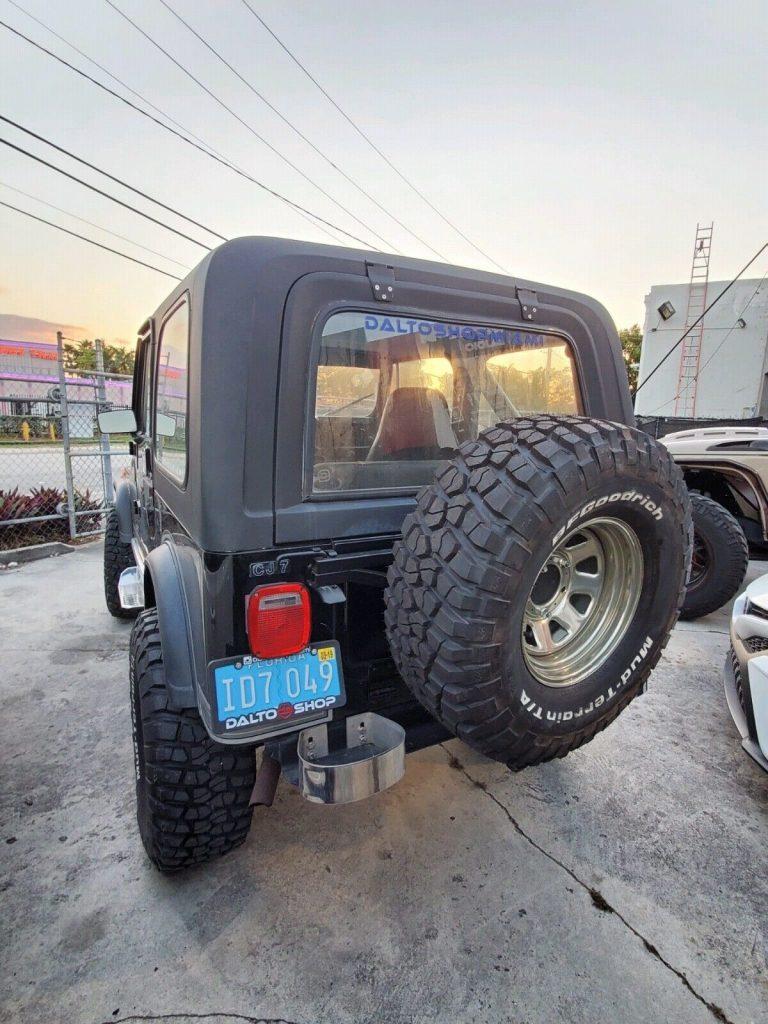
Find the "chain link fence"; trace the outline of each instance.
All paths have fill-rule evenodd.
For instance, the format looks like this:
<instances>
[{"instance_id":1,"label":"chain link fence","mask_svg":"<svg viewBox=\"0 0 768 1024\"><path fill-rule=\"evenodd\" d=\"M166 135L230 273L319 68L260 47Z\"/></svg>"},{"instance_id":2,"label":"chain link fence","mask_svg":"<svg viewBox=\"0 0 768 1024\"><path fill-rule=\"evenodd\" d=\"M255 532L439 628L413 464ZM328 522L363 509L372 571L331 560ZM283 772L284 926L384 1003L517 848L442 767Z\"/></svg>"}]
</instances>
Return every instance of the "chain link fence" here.
<instances>
[{"instance_id":1,"label":"chain link fence","mask_svg":"<svg viewBox=\"0 0 768 1024\"><path fill-rule=\"evenodd\" d=\"M96 418L101 411L131 407L131 378L97 371L63 372L60 351L58 376L14 374L0 375L0 552L53 541L74 542L103 532L107 510L113 503L115 483L129 472L128 438L100 437ZM101 362L101 349L97 342L97 367Z\"/></svg>"}]
</instances>

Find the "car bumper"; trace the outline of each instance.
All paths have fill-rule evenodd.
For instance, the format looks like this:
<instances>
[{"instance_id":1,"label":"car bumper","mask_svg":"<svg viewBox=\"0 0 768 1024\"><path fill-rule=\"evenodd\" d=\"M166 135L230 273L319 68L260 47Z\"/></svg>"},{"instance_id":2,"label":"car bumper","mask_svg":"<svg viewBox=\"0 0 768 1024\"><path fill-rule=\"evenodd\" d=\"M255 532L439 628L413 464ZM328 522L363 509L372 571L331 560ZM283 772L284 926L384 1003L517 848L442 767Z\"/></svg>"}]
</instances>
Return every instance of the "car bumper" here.
<instances>
[{"instance_id":1,"label":"car bumper","mask_svg":"<svg viewBox=\"0 0 768 1024\"><path fill-rule=\"evenodd\" d=\"M736 599L732 613L730 630L731 648L727 656L724 671L725 694L730 712L741 737L743 748L764 770L768 771L768 618L755 614L746 592Z\"/></svg>"}]
</instances>

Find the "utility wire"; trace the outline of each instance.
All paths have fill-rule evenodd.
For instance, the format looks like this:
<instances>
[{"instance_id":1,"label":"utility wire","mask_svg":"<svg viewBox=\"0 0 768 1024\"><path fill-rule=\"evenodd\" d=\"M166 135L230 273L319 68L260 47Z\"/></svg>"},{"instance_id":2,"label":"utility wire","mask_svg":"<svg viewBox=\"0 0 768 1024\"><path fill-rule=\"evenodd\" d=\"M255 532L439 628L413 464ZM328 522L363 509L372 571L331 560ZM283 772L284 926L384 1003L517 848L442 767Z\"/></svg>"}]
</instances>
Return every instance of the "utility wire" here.
<instances>
[{"instance_id":1,"label":"utility wire","mask_svg":"<svg viewBox=\"0 0 768 1024\"><path fill-rule=\"evenodd\" d=\"M640 391L679 346L688 335L703 319L706 315L768 247L767 241L761 247L730 282L726 285L711 303L705 309L702 313L686 330L678 340L659 361L641 383L635 389L633 397Z\"/></svg>"},{"instance_id":2,"label":"utility wire","mask_svg":"<svg viewBox=\"0 0 768 1024\"><path fill-rule=\"evenodd\" d=\"M348 174L314 143L261 92L247 79L206 39L165 0L158 1L225 66L258 98L309 147L348 182L388 217L440 259L447 260L447 257L409 227Z\"/></svg>"},{"instance_id":3,"label":"utility wire","mask_svg":"<svg viewBox=\"0 0 768 1024\"><path fill-rule=\"evenodd\" d=\"M720 342L702 366L700 366L696 374L692 379L689 385L697 382L704 370L712 361L736 328L739 320L743 318L744 314L747 310L759 292L762 285L768 275L768 270L760 280L756 288L740 312L735 322L728 328L719 328L719 330L727 330L727 332ZM643 415L654 415L660 410L680 398L686 388L682 388L674 396L657 407L650 413ZM706 328L709 330L718 330L718 328Z\"/></svg>"},{"instance_id":4,"label":"utility wire","mask_svg":"<svg viewBox=\"0 0 768 1024\"><path fill-rule=\"evenodd\" d=\"M0 19L1 26L103 91L205 155L236 173L303 216L310 219L311 223L319 222L316 226L322 225L347 237L352 239L365 247L369 247L366 241L285 196L226 159L216 154L170 126L119 93L60 56Z\"/></svg>"},{"instance_id":5,"label":"utility wire","mask_svg":"<svg viewBox=\"0 0 768 1024\"><path fill-rule=\"evenodd\" d=\"M763 283L768 275L768 271L766 271L753 293L741 311L735 322L703 365L698 370L694 380L698 380L698 378L703 371L709 364L725 343L730 335L736 328L738 324L738 320L743 318L743 315L747 310L757 295Z\"/></svg>"},{"instance_id":6,"label":"utility wire","mask_svg":"<svg viewBox=\"0 0 768 1024\"><path fill-rule=\"evenodd\" d=\"M159 108L144 96L138 92L108 69L75 45L66 39L52 28L25 8L15 0L6 0L13 6L22 13L105 74L142 102L165 118L179 129L185 131L203 145L208 145L189 129L183 126L168 114Z\"/></svg>"},{"instance_id":7,"label":"utility wire","mask_svg":"<svg viewBox=\"0 0 768 1024\"><path fill-rule=\"evenodd\" d=\"M0 143L28 157L92 191L133 212L177 235L184 239L193 243L210 252L211 247L169 225L132 205L127 203L53 164L5 139L0 138Z\"/></svg>"},{"instance_id":8,"label":"utility wire","mask_svg":"<svg viewBox=\"0 0 768 1024\"><path fill-rule=\"evenodd\" d=\"M18 194L42 204L47 207L117 238L177 265L186 271L189 269L185 264L175 259L131 239L74 214L43 199L0 180L0 185Z\"/></svg>"},{"instance_id":9,"label":"utility wire","mask_svg":"<svg viewBox=\"0 0 768 1024\"><path fill-rule=\"evenodd\" d=\"M93 65L177 128L205 147L206 155L214 155L224 161L223 155L214 147L137 91L103 65L90 56L32 14L14 0L7 1L69 48ZM344 244L338 235L320 225L308 214L304 214L297 210L300 216L309 222L312 226L337 242ZM47 55L56 56L48 51L44 50Z\"/></svg>"},{"instance_id":10,"label":"utility wire","mask_svg":"<svg viewBox=\"0 0 768 1024\"><path fill-rule=\"evenodd\" d=\"M326 190L274 146L249 123L238 115L234 109L227 104L198 78L183 64L134 21L112 0L104 0L109 6L164 55L178 68L194 82L210 97L233 117L266 147L329 200L353 220L395 252L400 252L396 247L350 210L336 199Z\"/></svg>"},{"instance_id":11,"label":"utility wire","mask_svg":"<svg viewBox=\"0 0 768 1024\"><path fill-rule=\"evenodd\" d=\"M509 271L481 248L438 208L430 200L386 155L346 112L277 35L251 5L249 0L242 0L243 4L305 75L319 90L339 113L393 171L435 214L448 225L468 244L503 273L508 275Z\"/></svg>"},{"instance_id":12,"label":"utility wire","mask_svg":"<svg viewBox=\"0 0 768 1024\"><path fill-rule=\"evenodd\" d=\"M103 91L119 100L142 117L153 122L213 160L261 188L266 193L287 206L312 223L322 224L369 249L369 244L351 232L301 205L253 176L246 171L194 141L153 115L143 110L133 102L81 69L28 36L9 25L0 18L0 26L26 42Z\"/></svg>"},{"instance_id":13,"label":"utility wire","mask_svg":"<svg viewBox=\"0 0 768 1024\"><path fill-rule=\"evenodd\" d=\"M8 124L29 136L41 142L136 194L180 218L207 232L222 241L226 241L227 237L157 199L143 191L57 144L7 117L0 113L0 120Z\"/></svg>"},{"instance_id":14,"label":"utility wire","mask_svg":"<svg viewBox=\"0 0 768 1024\"><path fill-rule=\"evenodd\" d=\"M5 207L64 233L140 265L178 281L183 280L176 275L151 265L143 261L79 234L20 208L0 200L0 206Z\"/></svg>"}]
</instances>

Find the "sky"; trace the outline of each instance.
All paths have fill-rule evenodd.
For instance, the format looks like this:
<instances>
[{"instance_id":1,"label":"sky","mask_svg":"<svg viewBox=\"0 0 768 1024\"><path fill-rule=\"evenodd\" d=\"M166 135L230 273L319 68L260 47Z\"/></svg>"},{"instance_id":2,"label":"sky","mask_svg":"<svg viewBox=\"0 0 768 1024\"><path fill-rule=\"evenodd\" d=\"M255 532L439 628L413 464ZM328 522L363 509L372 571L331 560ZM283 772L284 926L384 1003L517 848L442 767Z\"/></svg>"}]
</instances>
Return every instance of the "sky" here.
<instances>
[{"instance_id":1,"label":"sky","mask_svg":"<svg viewBox=\"0 0 768 1024\"><path fill-rule=\"evenodd\" d=\"M389 1L386 5L324 0L309 3L251 0L252 5L382 151L462 232L513 275L589 293L605 304L619 327L643 321L643 298L653 284L687 281L696 223L715 221L710 279L729 279L768 237L768 7L763 0L635 2ZM231 73L157 0L113 1L318 186L313 186L194 83L103 0L17 0L24 8L253 176L384 252L394 245L408 255L431 258L428 250L317 155ZM225 235L266 234L334 242L314 224L0 28L0 109L2 113ZM176 282L0 207L0 337L49 340L59 323L71 335L132 344L137 329ZM494 267L414 194L324 98L239 0L166 0L322 151L407 227L458 265ZM199 262L205 251L2 145L0 198L178 275ZM212 245L215 240L0 121L0 135ZM0 18L105 82L115 83L7 0L0 0ZM100 226L84 224L12 189L18 189ZM768 269L768 253L747 274L757 278Z\"/></svg>"}]
</instances>

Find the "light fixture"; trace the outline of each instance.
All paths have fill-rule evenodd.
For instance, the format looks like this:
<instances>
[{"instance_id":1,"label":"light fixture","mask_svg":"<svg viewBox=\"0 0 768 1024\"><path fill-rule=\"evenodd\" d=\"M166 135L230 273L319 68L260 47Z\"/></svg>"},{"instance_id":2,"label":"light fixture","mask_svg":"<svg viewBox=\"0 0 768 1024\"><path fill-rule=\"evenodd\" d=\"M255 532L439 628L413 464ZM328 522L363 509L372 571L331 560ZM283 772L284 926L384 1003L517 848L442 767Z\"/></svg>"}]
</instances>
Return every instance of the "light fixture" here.
<instances>
[{"instance_id":1,"label":"light fixture","mask_svg":"<svg viewBox=\"0 0 768 1024\"><path fill-rule=\"evenodd\" d=\"M741 317L737 319L736 324L738 327L742 329L746 327L746 321L742 318Z\"/></svg>"},{"instance_id":2,"label":"light fixture","mask_svg":"<svg viewBox=\"0 0 768 1024\"><path fill-rule=\"evenodd\" d=\"M675 308L670 301L665 301L658 307L657 311L663 320L666 321L670 319L676 312Z\"/></svg>"}]
</instances>

